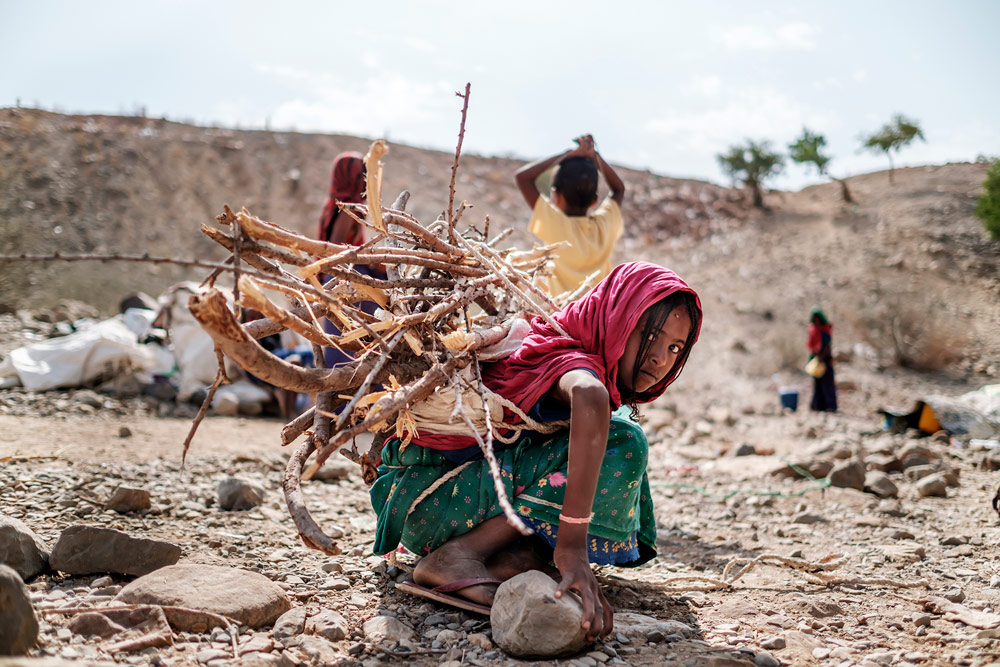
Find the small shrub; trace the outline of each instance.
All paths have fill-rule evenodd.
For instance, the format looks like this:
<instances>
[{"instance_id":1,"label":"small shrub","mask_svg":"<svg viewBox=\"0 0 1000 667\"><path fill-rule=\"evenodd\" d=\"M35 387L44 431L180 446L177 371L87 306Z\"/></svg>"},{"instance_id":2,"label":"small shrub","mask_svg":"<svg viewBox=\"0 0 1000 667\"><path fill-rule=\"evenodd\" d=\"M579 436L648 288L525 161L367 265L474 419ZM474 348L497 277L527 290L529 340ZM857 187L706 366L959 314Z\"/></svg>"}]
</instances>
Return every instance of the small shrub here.
<instances>
[{"instance_id":1,"label":"small shrub","mask_svg":"<svg viewBox=\"0 0 1000 667\"><path fill-rule=\"evenodd\" d=\"M969 340L961 324L942 312L939 305L941 301L928 295L898 294L887 295L858 311L854 320L854 327L860 339L872 346L882 359L905 368L929 371L942 370L965 357Z\"/></svg>"},{"instance_id":2,"label":"small shrub","mask_svg":"<svg viewBox=\"0 0 1000 667\"><path fill-rule=\"evenodd\" d=\"M979 197L975 211L975 215L981 220L986 230L994 240L1000 240L1000 160L996 160L989 170L983 185L984 193Z\"/></svg>"}]
</instances>

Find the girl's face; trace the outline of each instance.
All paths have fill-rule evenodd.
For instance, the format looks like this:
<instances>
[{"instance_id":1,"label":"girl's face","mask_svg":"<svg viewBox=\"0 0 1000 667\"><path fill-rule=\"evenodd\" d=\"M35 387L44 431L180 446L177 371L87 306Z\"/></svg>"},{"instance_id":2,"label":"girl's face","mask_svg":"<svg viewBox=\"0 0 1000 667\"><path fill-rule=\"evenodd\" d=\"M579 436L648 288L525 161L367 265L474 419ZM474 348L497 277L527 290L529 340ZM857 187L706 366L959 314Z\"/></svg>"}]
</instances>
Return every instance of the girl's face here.
<instances>
[{"instance_id":1,"label":"girl's face","mask_svg":"<svg viewBox=\"0 0 1000 667\"><path fill-rule=\"evenodd\" d=\"M649 333L651 343L644 359L638 359L647 322L650 316L650 309L643 313L635 327L628 337L624 351L619 361L618 374L619 382L635 393L644 393L662 381L668 374L681 354L693 326L686 308L676 306L669 314L660 330Z\"/></svg>"}]
</instances>

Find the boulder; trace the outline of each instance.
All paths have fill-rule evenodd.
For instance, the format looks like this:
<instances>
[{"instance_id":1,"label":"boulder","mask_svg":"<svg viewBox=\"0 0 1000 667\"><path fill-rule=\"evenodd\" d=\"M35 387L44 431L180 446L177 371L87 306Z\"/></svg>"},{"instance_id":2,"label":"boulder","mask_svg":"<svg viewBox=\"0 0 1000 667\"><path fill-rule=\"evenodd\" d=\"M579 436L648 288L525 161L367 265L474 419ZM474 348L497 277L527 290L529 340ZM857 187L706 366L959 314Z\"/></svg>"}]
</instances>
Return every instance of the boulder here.
<instances>
[{"instance_id":1,"label":"boulder","mask_svg":"<svg viewBox=\"0 0 1000 667\"><path fill-rule=\"evenodd\" d=\"M133 537L121 531L89 525L74 525L63 530L50 556L51 568L73 575L83 575L97 573L112 573L128 575L144 575L177 562L181 554L180 547L165 541Z\"/></svg>"},{"instance_id":2,"label":"boulder","mask_svg":"<svg viewBox=\"0 0 1000 667\"><path fill-rule=\"evenodd\" d=\"M130 583L114 599L125 604L151 604L182 607L224 615L252 628L270 625L292 607L289 599L280 587L263 575L239 569L212 565L190 564L179 564L161 568ZM205 620L167 612L168 619L175 630L190 631Z\"/></svg>"},{"instance_id":3,"label":"boulder","mask_svg":"<svg viewBox=\"0 0 1000 667\"><path fill-rule=\"evenodd\" d=\"M569 655L578 652L589 644L586 631L581 626L584 611L580 602L571 592L557 599L554 594L558 585L547 575L539 571L529 571L511 578L500 585L495 596L490 615L494 642L508 654L518 657L553 657Z\"/></svg>"},{"instance_id":4,"label":"boulder","mask_svg":"<svg viewBox=\"0 0 1000 667\"><path fill-rule=\"evenodd\" d=\"M218 499L220 508L227 511L234 511L249 510L262 504L265 492L262 487L239 478L229 477L220 482L218 488Z\"/></svg>"},{"instance_id":5,"label":"boulder","mask_svg":"<svg viewBox=\"0 0 1000 667\"><path fill-rule=\"evenodd\" d=\"M47 569L49 554L45 543L25 524L16 518L0 515L0 564L5 564L17 572L21 579L26 580Z\"/></svg>"},{"instance_id":6,"label":"boulder","mask_svg":"<svg viewBox=\"0 0 1000 667\"><path fill-rule=\"evenodd\" d=\"M0 564L0 655L25 655L35 645L39 632L39 625L25 585L20 576L14 569Z\"/></svg>"}]
</instances>

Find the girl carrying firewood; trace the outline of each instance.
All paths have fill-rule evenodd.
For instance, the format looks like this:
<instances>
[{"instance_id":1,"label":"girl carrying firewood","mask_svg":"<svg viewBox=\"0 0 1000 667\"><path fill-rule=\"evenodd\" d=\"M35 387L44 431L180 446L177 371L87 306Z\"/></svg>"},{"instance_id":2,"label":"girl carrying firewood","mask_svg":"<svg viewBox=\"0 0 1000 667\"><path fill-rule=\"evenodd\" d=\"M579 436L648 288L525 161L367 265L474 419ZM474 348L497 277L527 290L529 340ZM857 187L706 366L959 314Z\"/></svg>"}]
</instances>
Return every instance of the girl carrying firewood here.
<instances>
[{"instance_id":1,"label":"girl carrying firewood","mask_svg":"<svg viewBox=\"0 0 1000 667\"><path fill-rule=\"evenodd\" d=\"M401 545L422 556L414 571L414 583L398 585L402 590L472 611L488 614L498 583L526 570L539 569L561 577L557 597L569 590L579 593L584 609L583 625L591 638L611 632L613 615L591 569L591 563L628 567L643 564L656 554L655 523L646 473L647 441L636 420L638 404L655 400L679 375L699 334L702 314L697 294L671 270L641 261L620 265L588 293L551 316L562 332L541 317L534 317L520 347L511 356L482 366L483 385L511 403L530 423L567 425L547 434L525 430L511 444L495 446L503 484L515 512L535 534L526 538L504 517L487 464L472 437L418 432L408 446L396 438L386 441L371 498L379 519L374 552L385 555Z\"/></svg>"}]
</instances>

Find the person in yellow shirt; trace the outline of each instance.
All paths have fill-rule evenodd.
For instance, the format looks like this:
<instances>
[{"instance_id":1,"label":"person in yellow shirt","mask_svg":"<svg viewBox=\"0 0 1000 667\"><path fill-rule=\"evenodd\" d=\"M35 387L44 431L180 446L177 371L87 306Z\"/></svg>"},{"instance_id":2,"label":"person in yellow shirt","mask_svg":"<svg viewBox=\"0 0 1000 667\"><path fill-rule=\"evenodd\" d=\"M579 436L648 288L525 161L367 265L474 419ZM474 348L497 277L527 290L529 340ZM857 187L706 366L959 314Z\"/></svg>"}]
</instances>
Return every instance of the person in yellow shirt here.
<instances>
[{"instance_id":1,"label":"person in yellow shirt","mask_svg":"<svg viewBox=\"0 0 1000 667\"><path fill-rule=\"evenodd\" d=\"M597 272L595 283L610 273L612 251L623 230L621 207L625 191L624 182L597 152L591 134L574 139L576 147L554 156L527 164L516 172L515 180L522 195L533 211L528 229L545 244L568 241L570 245L559 250L554 257L553 273L549 282L549 292L554 295L576 290L591 274ZM555 164L551 182L551 197L546 197L539 192L536 179ZM596 204L599 174L603 175L612 192L592 212L588 212Z\"/></svg>"}]
</instances>

